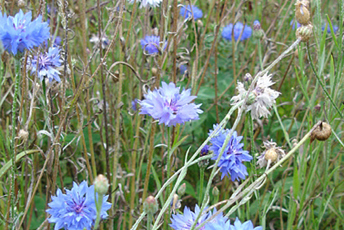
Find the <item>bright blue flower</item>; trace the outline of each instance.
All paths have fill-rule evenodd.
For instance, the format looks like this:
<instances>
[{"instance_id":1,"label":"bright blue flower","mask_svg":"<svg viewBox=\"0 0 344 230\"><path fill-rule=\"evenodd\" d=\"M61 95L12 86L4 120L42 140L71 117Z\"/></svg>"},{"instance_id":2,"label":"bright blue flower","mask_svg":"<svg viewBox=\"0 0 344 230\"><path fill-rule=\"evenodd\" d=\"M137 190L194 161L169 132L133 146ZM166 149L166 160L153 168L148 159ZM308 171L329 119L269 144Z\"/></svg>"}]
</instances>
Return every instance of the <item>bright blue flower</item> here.
<instances>
[{"instance_id":1,"label":"bright blue flower","mask_svg":"<svg viewBox=\"0 0 344 230\"><path fill-rule=\"evenodd\" d=\"M88 230L91 230L92 226L94 225L97 213L95 202L95 198L94 185L88 187L87 183L88 182L84 181L78 185L73 181L73 188L70 190L66 189L66 194L63 194L59 188L57 191L56 196L52 196L52 201L47 205L51 208L45 211L52 216L47 220L51 223L55 223L55 227L54 230L57 230L62 228L70 230L81 230L85 228ZM109 215L105 212L111 208L111 204L107 202L108 196L104 196L100 215L103 220Z\"/></svg>"},{"instance_id":2,"label":"bright blue flower","mask_svg":"<svg viewBox=\"0 0 344 230\"><path fill-rule=\"evenodd\" d=\"M205 227L204 230L229 230L230 228L230 221L225 217L219 214L216 218L216 221L214 222L208 223L203 227Z\"/></svg>"},{"instance_id":3,"label":"bright blue flower","mask_svg":"<svg viewBox=\"0 0 344 230\"><path fill-rule=\"evenodd\" d=\"M236 41L238 40L241 33L242 33L241 38L240 40L242 41L247 39L251 37L252 33L252 31L251 27L246 25L244 26L241 22L237 22L234 26L234 30L233 30L233 25L232 23L224 27L222 33L222 37L229 41L231 41L232 37L232 29L234 34L234 40Z\"/></svg>"},{"instance_id":4,"label":"bright blue flower","mask_svg":"<svg viewBox=\"0 0 344 230\"><path fill-rule=\"evenodd\" d=\"M238 218L237 217L235 221L233 226L232 224L229 229L228 227L228 230L263 230L263 227L259 226L254 228L253 223L249 220L243 223L242 224Z\"/></svg>"},{"instance_id":5,"label":"bright blue flower","mask_svg":"<svg viewBox=\"0 0 344 230\"><path fill-rule=\"evenodd\" d=\"M137 110L137 104L139 101L137 98L133 100L132 99L131 106L132 104L132 109L135 113Z\"/></svg>"},{"instance_id":6,"label":"bright blue flower","mask_svg":"<svg viewBox=\"0 0 344 230\"><path fill-rule=\"evenodd\" d=\"M140 114L147 114L153 117L154 119L159 120L159 124L163 123L167 126L174 126L177 124L182 124L188 121L195 120L199 119L199 114L203 112L200 108L201 104L196 105L196 104L192 102L197 96L191 96L191 89L185 90L184 88L180 94L180 87L176 87L174 83L167 84L162 81L162 85L159 89L155 89L152 91L149 90L147 94L145 95L145 99L139 102L141 106L141 110Z\"/></svg>"},{"instance_id":7,"label":"bright blue flower","mask_svg":"<svg viewBox=\"0 0 344 230\"><path fill-rule=\"evenodd\" d=\"M49 28L48 23L42 21L42 16L38 16L35 20L31 21L33 13L29 12L24 15L23 11L21 9L14 17L10 16L8 18L6 14L0 16L0 39L2 42L4 48L9 52L12 52L15 56L18 51L22 52L26 49L31 49L38 46L47 40L50 36Z\"/></svg>"},{"instance_id":8,"label":"bright blue flower","mask_svg":"<svg viewBox=\"0 0 344 230\"><path fill-rule=\"evenodd\" d=\"M297 28L301 27L301 24L300 23L296 21L296 23L295 23L293 19L290 23L291 26L292 24L292 28L294 31L296 24L297 26Z\"/></svg>"},{"instance_id":9,"label":"bright blue flower","mask_svg":"<svg viewBox=\"0 0 344 230\"><path fill-rule=\"evenodd\" d=\"M56 68L61 66L61 61L59 51L60 53L60 49L55 47L50 47L47 53L41 54L40 53L39 57L35 56L34 58L28 60L28 68L31 69L31 74L33 74L37 72L39 79L43 82L44 78L48 78L50 83L54 80L60 83L60 79L59 75L60 73ZM37 68L37 60L38 62L38 71Z\"/></svg>"},{"instance_id":10,"label":"bright blue flower","mask_svg":"<svg viewBox=\"0 0 344 230\"><path fill-rule=\"evenodd\" d=\"M248 175L246 167L243 163L245 161L251 161L253 158L248 151L244 150L243 149L244 144L240 143L243 137L242 136L238 136L236 131L234 131L227 146L226 146L223 154L219 162L218 167L221 167L220 172L222 173L221 178L222 180L226 175L228 176L230 175L232 181L243 179ZM211 160L217 160L220 154L221 150L226 138L230 131L229 129L221 129L215 134L217 135L210 140L213 145L209 148L215 153ZM214 131L218 127L218 125L214 125ZM213 132L213 130L210 130L209 135Z\"/></svg>"},{"instance_id":11,"label":"bright blue flower","mask_svg":"<svg viewBox=\"0 0 344 230\"><path fill-rule=\"evenodd\" d=\"M203 17L203 13L202 10L197 7L193 5L192 5L190 9L190 5L186 5L188 6L182 6L180 10L180 15L184 17L186 19L191 19L193 12L194 20L195 20L199 19ZM192 13L191 11L192 8Z\"/></svg>"},{"instance_id":12,"label":"bright blue flower","mask_svg":"<svg viewBox=\"0 0 344 230\"><path fill-rule=\"evenodd\" d=\"M188 69L189 68L185 65L181 65L179 66L180 74L182 75L186 74L185 73Z\"/></svg>"},{"instance_id":13,"label":"bright blue flower","mask_svg":"<svg viewBox=\"0 0 344 230\"><path fill-rule=\"evenodd\" d=\"M170 227L175 230L189 230L194 223L198 215L199 215L200 209L198 205L195 206L195 210L194 212L189 209L189 208L185 206L183 214L172 214L172 215ZM218 211L214 208L213 212L211 211L202 214L199 219L196 225L196 227L198 226ZM227 221L227 217L223 217L223 213L221 213L218 215L212 220L207 224L201 228L201 230L205 230L207 225L219 222ZM205 210L207 209L206 207Z\"/></svg>"},{"instance_id":14,"label":"bright blue flower","mask_svg":"<svg viewBox=\"0 0 344 230\"><path fill-rule=\"evenodd\" d=\"M208 145L206 145L202 148L201 153L200 155L203 156L207 155L209 151L210 146Z\"/></svg>"},{"instance_id":15,"label":"bright blue flower","mask_svg":"<svg viewBox=\"0 0 344 230\"><path fill-rule=\"evenodd\" d=\"M339 27L335 25L332 25L334 33L336 33L338 31ZM327 33L330 34L331 32L330 24L329 26L327 23ZM322 31L326 30L325 29L326 25L325 23L322 27Z\"/></svg>"},{"instance_id":16,"label":"bright blue flower","mask_svg":"<svg viewBox=\"0 0 344 230\"><path fill-rule=\"evenodd\" d=\"M143 39L141 39L141 43L142 49L146 51L149 54L154 54L159 53L160 41L160 36L145 36L145 38ZM164 49L165 49L167 44L166 41L163 48Z\"/></svg>"}]
</instances>

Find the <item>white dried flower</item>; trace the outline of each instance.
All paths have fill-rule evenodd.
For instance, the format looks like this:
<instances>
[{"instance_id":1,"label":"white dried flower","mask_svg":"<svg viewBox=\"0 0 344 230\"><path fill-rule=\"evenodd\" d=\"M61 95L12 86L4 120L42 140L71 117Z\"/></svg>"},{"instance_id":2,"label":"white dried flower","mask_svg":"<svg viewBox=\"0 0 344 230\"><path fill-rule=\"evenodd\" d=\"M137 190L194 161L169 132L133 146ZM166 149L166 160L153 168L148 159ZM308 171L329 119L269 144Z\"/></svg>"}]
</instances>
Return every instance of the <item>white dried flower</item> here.
<instances>
[{"instance_id":1,"label":"white dried flower","mask_svg":"<svg viewBox=\"0 0 344 230\"><path fill-rule=\"evenodd\" d=\"M259 166L259 168L262 168L273 163L277 162L285 156L285 154L284 150L280 147L275 147L278 145L274 142L270 141L266 141L265 143L264 141L264 148L266 149L261 155L256 158L258 159L257 163Z\"/></svg>"},{"instance_id":2,"label":"white dried flower","mask_svg":"<svg viewBox=\"0 0 344 230\"><path fill-rule=\"evenodd\" d=\"M141 4L140 3L140 8L145 7L156 7L163 1L161 0L136 0L136 2L140 2ZM130 4L131 3L134 3L135 0L128 0Z\"/></svg>"},{"instance_id":3,"label":"white dried flower","mask_svg":"<svg viewBox=\"0 0 344 230\"><path fill-rule=\"evenodd\" d=\"M254 99L247 102L246 112L251 111L252 118L257 120L262 117L266 118L270 115L269 108L276 102L275 99L279 96L280 92L274 90L269 87L275 83L271 81L272 75L265 74L263 77L259 77L253 90L250 95ZM232 97L232 105L238 103L246 97L247 91L244 87L244 83L238 82L237 88L239 95Z\"/></svg>"},{"instance_id":4,"label":"white dried flower","mask_svg":"<svg viewBox=\"0 0 344 230\"><path fill-rule=\"evenodd\" d=\"M101 46L102 44L102 49L106 49L109 45L109 40L104 34L102 37L102 41ZM94 34L93 34L90 40L91 43L95 43L94 44L97 48L99 45L99 36Z\"/></svg>"}]
</instances>

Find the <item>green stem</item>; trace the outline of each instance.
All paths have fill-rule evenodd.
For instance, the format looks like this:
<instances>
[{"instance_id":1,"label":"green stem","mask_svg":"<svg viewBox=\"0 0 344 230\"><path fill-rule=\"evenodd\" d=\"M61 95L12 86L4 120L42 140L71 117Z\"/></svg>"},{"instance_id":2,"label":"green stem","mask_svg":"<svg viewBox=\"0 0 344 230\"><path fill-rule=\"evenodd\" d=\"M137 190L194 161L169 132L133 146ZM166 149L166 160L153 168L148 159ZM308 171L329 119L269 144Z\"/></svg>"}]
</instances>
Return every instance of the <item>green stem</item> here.
<instances>
[{"instance_id":1,"label":"green stem","mask_svg":"<svg viewBox=\"0 0 344 230\"><path fill-rule=\"evenodd\" d=\"M97 194L95 191L94 194L96 203L97 215L94 227L93 229L95 230L98 229L100 221L101 216L101 212L103 200L103 195L99 194L98 195L98 200L97 198Z\"/></svg>"},{"instance_id":2,"label":"green stem","mask_svg":"<svg viewBox=\"0 0 344 230\"><path fill-rule=\"evenodd\" d=\"M147 230L151 230L151 226L152 227L151 225L152 221L153 217L152 219L152 215L153 214L149 213L147 215Z\"/></svg>"},{"instance_id":3,"label":"green stem","mask_svg":"<svg viewBox=\"0 0 344 230\"><path fill-rule=\"evenodd\" d=\"M200 167L200 182L199 193L199 197L198 201L200 202L202 201L203 193L203 189L204 177L204 173L205 167L201 166Z\"/></svg>"},{"instance_id":4,"label":"green stem","mask_svg":"<svg viewBox=\"0 0 344 230\"><path fill-rule=\"evenodd\" d=\"M16 58L15 61L15 86L13 99L12 108L12 137L11 148L13 152L12 157L12 162L16 162L15 142L16 132L16 122L17 118L16 116L17 102L17 98L19 91L19 86L21 74L20 73L20 67L21 65L20 58ZM16 165L17 164L13 163L11 172L12 176L11 191L11 208L12 220L14 220L15 197L14 187L15 187L16 166Z\"/></svg>"},{"instance_id":5,"label":"green stem","mask_svg":"<svg viewBox=\"0 0 344 230\"><path fill-rule=\"evenodd\" d=\"M258 49L259 61L261 70L263 70L263 62L262 59L263 61L262 54L262 50L261 41L259 38L258 43Z\"/></svg>"}]
</instances>

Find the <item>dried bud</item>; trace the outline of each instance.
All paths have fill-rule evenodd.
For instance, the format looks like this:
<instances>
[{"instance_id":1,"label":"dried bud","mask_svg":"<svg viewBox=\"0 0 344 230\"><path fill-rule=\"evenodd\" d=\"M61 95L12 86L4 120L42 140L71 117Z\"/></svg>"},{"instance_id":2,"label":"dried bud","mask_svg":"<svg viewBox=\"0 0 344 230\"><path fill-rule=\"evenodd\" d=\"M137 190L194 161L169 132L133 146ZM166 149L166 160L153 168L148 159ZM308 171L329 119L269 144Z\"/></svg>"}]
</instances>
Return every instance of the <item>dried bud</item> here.
<instances>
[{"instance_id":1,"label":"dried bud","mask_svg":"<svg viewBox=\"0 0 344 230\"><path fill-rule=\"evenodd\" d=\"M264 158L265 156L265 160L270 160L271 162L275 162L277 160L278 156L278 155L275 150L274 148L270 148L272 149L268 149L266 152Z\"/></svg>"},{"instance_id":2,"label":"dried bud","mask_svg":"<svg viewBox=\"0 0 344 230\"><path fill-rule=\"evenodd\" d=\"M301 38L301 41L306 42L307 42L312 35L313 31L313 26L311 24L307 24L309 25L299 27L296 32L296 36L299 38Z\"/></svg>"},{"instance_id":3,"label":"dried bud","mask_svg":"<svg viewBox=\"0 0 344 230\"><path fill-rule=\"evenodd\" d=\"M324 122L321 122L319 126L318 126L312 131L311 136L311 141L312 143L314 139L316 139L320 141L324 141L328 139L330 136L332 132L331 127L330 125Z\"/></svg>"},{"instance_id":4,"label":"dried bud","mask_svg":"<svg viewBox=\"0 0 344 230\"><path fill-rule=\"evenodd\" d=\"M309 3L308 0L298 0L295 4L295 15L296 19L299 23L303 25L307 25L310 21Z\"/></svg>"},{"instance_id":5,"label":"dried bud","mask_svg":"<svg viewBox=\"0 0 344 230\"><path fill-rule=\"evenodd\" d=\"M145 201L143 205L143 208L146 213L149 214L153 215L158 209L158 204L156 200L153 196L148 196Z\"/></svg>"},{"instance_id":6,"label":"dried bud","mask_svg":"<svg viewBox=\"0 0 344 230\"><path fill-rule=\"evenodd\" d=\"M19 8L22 8L26 7L26 3L25 0L19 0L18 3L17 3Z\"/></svg>"},{"instance_id":7,"label":"dried bud","mask_svg":"<svg viewBox=\"0 0 344 230\"><path fill-rule=\"evenodd\" d=\"M158 69L154 67L151 69L151 71L153 76L157 76L158 72Z\"/></svg>"},{"instance_id":8,"label":"dried bud","mask_svg":"<svg viewBox=\"0 0 344 230\"><path fill-rule=\"evenodd\" d=\"M109 184L108 180L104 175L100 174L96 177L96 178L94 182L95 191L99 194L102 195L106 194L108 192Z\"/></svg>"},{"instance_id":9,"label":"dried bud","mask_svg":"<svg viewBox=\"0 0 344 230\"><path fill-rule=\"evenodd\" d=\"M321 108L321 105L318 103L314 108L316 112L319 112Z\"/></svg>"},{"instance_id":10,"label":"dried bud","mask_svg":"<svg viewBox=\"0 0 344 230\"><path fill-rule=\"evenodd\" d=\"M24 140L26 142L28 139L29 133L26 131L22 129L21 129L18 134L19 138Z\"/></svg>"},{"instance_id":11,"label":"dried bud","mask_svg":"<svg viewBox=\"0 0 344 230\"><path fill-rule=\"evenodd\" d=\"M219 196L219 188L218 190L217 186L215 186L212 191L212 195L216 197L217 196Z\"/></svg>"},{"instance_id":12,"label":"dried bud","mask_svg":"<svg viewBox=\"0 0 344 230\"><path fill-rule=\"evenodd\" d=\"M175 195L174 193L173 198L171 202L171 207L172 213L175 213L177 209L179 209L181 206L181 200L180 200L178 195L176 193Z\"/></svg>"},{"instance_id":13,"label":"dried bud","mask_svg":"<svg viewBox=\"0 0 344 230\"><path fill-rule=\"evenodd\" d=\"M178 194L179 196L183 196L185 193L186 188L186 184L184 182L178 189Z\"/></svg>"},{"instance_id":14,"label":"dried bud","mask_svg":"<svg viewBox=\"0 0 344 230\"><path fill-rule=\"evenodd\" d=\"M203 22L201 20L197 20L197 23L198 27L203 27Z\"/></svg>"}]
</instances>

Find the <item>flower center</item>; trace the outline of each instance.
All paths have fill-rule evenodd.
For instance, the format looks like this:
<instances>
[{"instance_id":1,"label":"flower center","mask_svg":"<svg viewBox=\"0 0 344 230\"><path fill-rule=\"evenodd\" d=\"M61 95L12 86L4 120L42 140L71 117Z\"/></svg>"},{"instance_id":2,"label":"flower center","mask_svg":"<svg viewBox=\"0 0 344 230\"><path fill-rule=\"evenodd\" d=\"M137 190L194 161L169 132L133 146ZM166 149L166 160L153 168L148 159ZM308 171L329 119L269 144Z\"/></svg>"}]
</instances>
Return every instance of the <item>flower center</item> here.
<instances>
[{"instance_id":1,"label":"flower center","mask_svg":"<svg viewBox=\"0 0 344 230\"><path fill-rule=\"evenodd\" d=\"M40 65L45 66L51 65L52 63L49 58L45 55L41 55L39 59L39 61Z\"/></svg>"},{"instance_id":2,"label":"flower center","mask_svg":"<svg viewBox=\"0 0 344 230\"><path fill-rule=\"evenodd\" d=\"M75 205L74 207L74 211L77 213L81 213L84 207L84 201L83 201L79 204L74 201Z\"/></svg>"},{"instance_id":3,"label":"flower center","mask_svg":"<svg viewBox=\"0 0 344 230\"><path fill-rule=\"evenodd\" d=\"M165 106L166 106L172 109L173 110L173 114L176 115L177 113L178 107L177 109L176 102L176 101L172 99L171 100L169 103L168 100L165 104Z\"/></svg>"}]
</instances>

